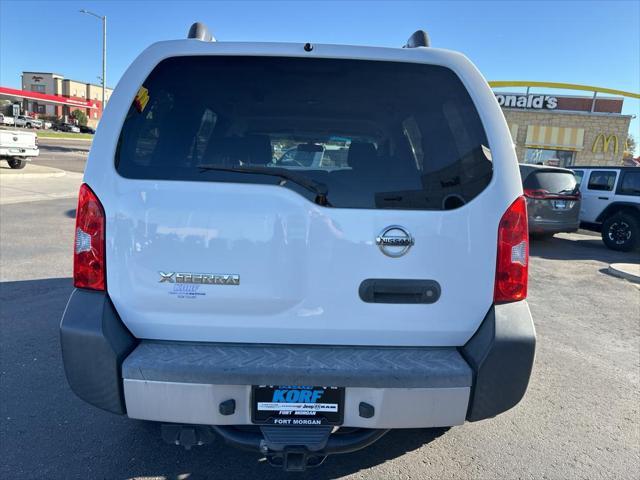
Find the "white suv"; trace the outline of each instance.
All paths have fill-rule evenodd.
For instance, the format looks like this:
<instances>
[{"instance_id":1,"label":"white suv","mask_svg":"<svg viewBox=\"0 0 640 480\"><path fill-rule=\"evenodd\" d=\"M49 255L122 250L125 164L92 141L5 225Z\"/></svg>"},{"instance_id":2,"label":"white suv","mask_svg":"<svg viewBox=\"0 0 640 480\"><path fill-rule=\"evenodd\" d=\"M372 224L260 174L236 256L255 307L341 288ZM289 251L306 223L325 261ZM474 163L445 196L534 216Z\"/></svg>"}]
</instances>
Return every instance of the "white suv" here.
<instances>
[{"instance_id":1,"label":"white suv","mask_svg":"<svg viewBox=\"0 0 640 480\"><path fill-rule=\"evenodd\" d=\"M293 471L319 464L327 455L353 451L371 444L390 429L452 426L493 417L517 404L525 393L534 361L535 333L527 301L528 249L527 217L516 157L506 122L487 82L463 54L427 47L424 32L412 35L407 49L326 45L214 42L198 23L187 40L156 42L138 57L120 80L93 143L79 197L74 260L74 290L61 322L61 344L67 378L76 394L95 406L137 419L161 422L164 439L187 447L206 442L212 429L232 444L259 450L271 463ZM283 150L311 144L329 149L347 149L346 161L327 166L278 164L273 145Z\"/></svg>"},{"instance_id":2,"label":"white suv","mask_svg":"<svg viewBox=\"0 0 640 480\"><path fill-rule=\"evenodd\" d=\"M584 228L600 231L603 241L608 248L623 251L630 251L640 247L640 168L634 167L578 167L570 167L574 172L579 183L582 196L582 201L580 211L580 222Z\"/></svg>"}]
</instances>

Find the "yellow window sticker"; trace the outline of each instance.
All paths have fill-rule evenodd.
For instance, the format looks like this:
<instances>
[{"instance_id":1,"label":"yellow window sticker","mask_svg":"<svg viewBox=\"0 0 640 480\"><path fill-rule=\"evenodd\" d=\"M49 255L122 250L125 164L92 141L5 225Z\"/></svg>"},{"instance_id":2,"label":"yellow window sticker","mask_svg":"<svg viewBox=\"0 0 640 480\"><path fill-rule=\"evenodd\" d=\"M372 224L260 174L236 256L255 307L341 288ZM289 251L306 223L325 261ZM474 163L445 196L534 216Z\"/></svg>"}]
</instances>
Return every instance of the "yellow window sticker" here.
<instances>
[{"instance_id":1,"label":"yellow window sticker","mask_svg":"<svg viewBox=\"0 0 640 480\"><path fill-rule=\"evenodd\" d=\"M145 108L149 100L148 89L143 86L141 86L136 95L134 100L134 104L138 112L142 112Z\"/></svg>"}]
</instances>

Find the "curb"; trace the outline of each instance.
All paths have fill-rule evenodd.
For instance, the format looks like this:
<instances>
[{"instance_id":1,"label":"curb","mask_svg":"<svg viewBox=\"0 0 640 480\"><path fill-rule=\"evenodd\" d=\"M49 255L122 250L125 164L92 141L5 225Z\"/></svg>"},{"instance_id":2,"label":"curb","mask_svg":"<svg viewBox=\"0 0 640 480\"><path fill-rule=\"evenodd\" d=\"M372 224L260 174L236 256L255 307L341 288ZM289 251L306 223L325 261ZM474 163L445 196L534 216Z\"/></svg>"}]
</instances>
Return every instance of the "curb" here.
<instances>
[{"instance_id":1,"label":"curb","mask_svg":"<svg viewBox=\"0 0 640 480\"><path fill-rule=\"evenodd\" d=\"M6 171L9 169L0 169L0 178L4 181L13 178L21 179L30 178L49 178L62 177L66 175L66 172L63 170L51 167L38 166L39 170L47 170L45 171L36 172L22 171ZM25 168L25 170L28 170L29 166L28 164Z\"/></svg>"},{"instance_id":2,"label":"curb","mask_svg":"<svg viewBox=\"0 0 640 480\"><path fill-rule=\"evenodd\" d=\"M94 138L78 138L60 137L38 136L38 141L40 142L50 140L59 141L57 140L64 141L77 141L92 142Z\"/></svg>"},{"instance_id":3,"label":"curb","mask_svg":"<svg viewBox=\"0 0 640 480\"><path fill-rule=\"evenodd\" d=\"M635 283L640 283L640 264L622 263L617 263L609 265L608 270L609 273L617 277L625 279Z\"/></svg>"}]
</instances>

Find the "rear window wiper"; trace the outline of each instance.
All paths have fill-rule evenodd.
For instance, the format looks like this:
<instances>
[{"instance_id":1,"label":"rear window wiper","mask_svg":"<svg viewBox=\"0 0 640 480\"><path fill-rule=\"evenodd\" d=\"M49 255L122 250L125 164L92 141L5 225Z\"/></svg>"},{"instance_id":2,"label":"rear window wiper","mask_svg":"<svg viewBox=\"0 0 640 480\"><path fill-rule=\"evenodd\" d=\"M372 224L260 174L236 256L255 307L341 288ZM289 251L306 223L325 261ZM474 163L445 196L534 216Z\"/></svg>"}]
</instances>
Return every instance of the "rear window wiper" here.
<instances>
[{"instance_id":1,"label":"rear window wiper","mask_svg":"<svg viewBox=\"0 0 640 480\"><path fill-rule=\"evenodd\" d=\"M301 186L316 194L315 203L324 206L332 206L327 198L328 190L328 186L325 184L295 173L291 171L282 168L251 165L246 165L234 167L229 167L214 165L199 165L200 172L209 171L216 171L240 173L260 174L278 177L286 181L289 181Z\"/></svg>"}]
</instances>

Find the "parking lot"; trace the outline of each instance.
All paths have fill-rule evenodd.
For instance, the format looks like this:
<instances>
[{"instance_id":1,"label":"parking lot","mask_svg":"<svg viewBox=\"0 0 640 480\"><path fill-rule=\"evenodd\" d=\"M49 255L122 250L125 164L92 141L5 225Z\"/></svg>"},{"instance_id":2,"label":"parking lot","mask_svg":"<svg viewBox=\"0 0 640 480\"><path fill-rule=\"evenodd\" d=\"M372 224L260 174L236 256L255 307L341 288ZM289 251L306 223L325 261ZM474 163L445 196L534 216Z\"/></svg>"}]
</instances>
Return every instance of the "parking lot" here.
<instances>
[{"instance_id":1,"label":"parking lot","mask_svg":"<svg viewBox=\"0 0 640 480\"><path fill-rule=\"evenodd\" d=\"M638 254L608 251L598 236L582 231L532 243L529 300L538 335L537 358L530 387L522 403L496 419L445 429L394 431L368 449L349 455L328 458L324 466L299 478L632 478L640 467L640 286L607 274L609 263L638 261ZM188 451L162 443L157 425L134 421L98 410L77 399L66 384L60 356L58 325L72 286L71 278L75 199L71 196L44 200L26 195L15 202L0 204L0 376L0 442L1 446L0 479L63 478L149 478L174 479L280 477L285 475L260 461L259 455L230 448L220 441ZM50 140L41 144L42 154L35 164L58 167L71 172L81 172L89 144ZM69 176L32 179L43 189L65 180L74 189L80 176ZM0 176L2 194L19 187L28 192L24 179L9 178Z\"/></svg>"}]
</instances>

